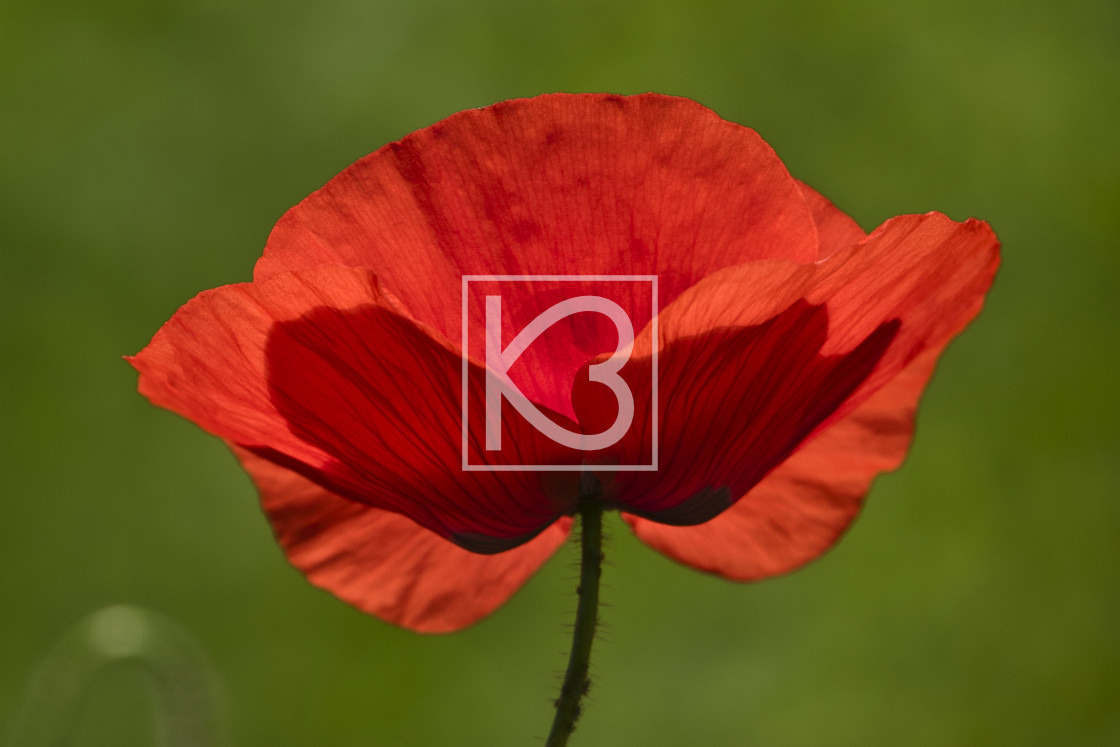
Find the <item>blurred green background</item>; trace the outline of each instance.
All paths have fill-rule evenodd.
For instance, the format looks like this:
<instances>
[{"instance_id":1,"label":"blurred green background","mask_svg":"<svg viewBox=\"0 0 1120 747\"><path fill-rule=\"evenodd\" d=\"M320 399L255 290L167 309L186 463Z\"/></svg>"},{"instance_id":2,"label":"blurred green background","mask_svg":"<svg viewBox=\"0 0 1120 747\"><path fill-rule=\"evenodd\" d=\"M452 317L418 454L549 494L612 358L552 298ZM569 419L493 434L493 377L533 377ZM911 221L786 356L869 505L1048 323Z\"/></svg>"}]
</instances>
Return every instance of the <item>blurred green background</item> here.
<instances>
[{"instance_id":1,"label":"blurred green background","mask_svg":"<svg viewBox=\"0 0 1120 747\"><path fill-rule=\"evenodd\" d=\"M1004 243L1004 266L980 320L950 348L924 402L916 443L905 469L878 481L863 516L833 552L791 577L746 587L684 570L638 544L613 517L605 583L606 625L594 656L595 683L574 745L1120 745L1120 411L1117 387L1120 305L1120 5L1112 0L1049 2L876 1L791 3L546 0L285 3L206 0L59 2L6 1L0 5L0 407L4 485L0 523L0 732L15 718L26 682L55 642L78 620L107 604L139 604L176 620L207 654L218 679L229 745L517 745L542 743L566 655L576 579L570 547L495 616L459 635L423 638L363 616L306 584L275 547L248 482L220 443L134 394L135 375L119 356L139 350L178 306L202 289L246 279L272 225L283 212L359 156L460 109L548 91L661 92L687 96L761 132L796 175L820 189L869 229L894 214L936 210L990 220ZM83 706L71 745L151 745L152 720L142 677L125 670L106 673Z\"/></svg>"}]
</instances>

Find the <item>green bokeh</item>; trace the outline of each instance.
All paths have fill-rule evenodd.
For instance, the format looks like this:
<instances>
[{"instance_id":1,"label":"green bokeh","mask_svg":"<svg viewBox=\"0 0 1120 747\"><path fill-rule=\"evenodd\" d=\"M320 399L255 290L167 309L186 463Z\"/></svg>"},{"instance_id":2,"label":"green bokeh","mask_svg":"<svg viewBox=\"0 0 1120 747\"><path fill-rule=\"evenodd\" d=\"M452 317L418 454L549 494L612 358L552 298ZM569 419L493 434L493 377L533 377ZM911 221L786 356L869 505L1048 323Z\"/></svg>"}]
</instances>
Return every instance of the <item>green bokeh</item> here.
<instances>
[{"instance_id":1,"label":"green bokeh","mask_svg":"<svg viewBox=\"0 0 1120 747\"><path fill-rule=\"evenodd\" d=\"M573 553L563 552L498 614L460 635L424 638L380 623L307 586L274 546L249 484L219 442L135 395L135 376L119 355L137 351L180 304L202 289L246 279L269 230L281 213L360 155L458 110L547 91L657 91L687 96L763 133L795 174L824 192L868 228L895 214L933 210L990 220L1004 242L1004 265L981 319L949 350L925 400L913 453L903 471L878 481L864 515L836 549L797 575L753 586L734 585L681 568L639 545L614 518L605 579L606 624L593 664L595 683L574 745L1111 745L1120 743L1120 409L1116 383L1120 345L1120 5L1110 0L1011 2L599 3L586 0L267 3L7 0L0 8L0 421L4 482L0 534L0 731L14 718L27 678L70 625L102 606L126 602L157 610L191 633L213 662L231 745L490 745L539 743L547 730L575 603ZM134 673L114 670L86 703L72 745L149 745L152 718Z\"/></svg>"}]
</instances>

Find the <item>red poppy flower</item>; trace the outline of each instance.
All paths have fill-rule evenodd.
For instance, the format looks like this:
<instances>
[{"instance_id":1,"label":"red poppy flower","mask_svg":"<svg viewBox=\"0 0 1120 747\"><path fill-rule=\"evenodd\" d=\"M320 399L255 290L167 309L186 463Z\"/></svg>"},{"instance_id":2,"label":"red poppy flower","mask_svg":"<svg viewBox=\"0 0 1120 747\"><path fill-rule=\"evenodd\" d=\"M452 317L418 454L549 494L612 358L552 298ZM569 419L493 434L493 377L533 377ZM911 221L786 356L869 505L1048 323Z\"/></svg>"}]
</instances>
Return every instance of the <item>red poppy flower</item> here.
<instances>
[{"instance_id":1,"label":"red poppy flower","mask_svg":"<svg viewBox=\"0 0 1120 747\"><path fill-rule=\"evenodd\" d=\"M464 464L588 465L602 483L602 500L619 510L640 539L679 562L733 579L754 580L789 571L823 553L852 521L874 476L899 465L909 444L918 397L947 343L977 314L998 264L998 241L985 223L932 214L897 216L867 235L826 199L792 177L760 136L688 100L651 95L548 95L460 113L361 159L285 215L270 236L251 282L206 291L182 307L131 362L140 373L140 392L228 442L256 484L281 546L309 580L377 617L420 631L448 631L468 625L500 606L567 538L578 495L578 471L463 470ZM617 442L590 455L556 443L512 408L502 424L500 452L464 437L463 408L481 414L487 371L481 356L464 356L464 276L657 276L657 296L637 284L616 296L638 331L620 376L635 399L633 424ZM525 350L518 384L535 407L563 429L596 435L611 426L622 406L612 390L589 379L589 367L613 353L620 335L609 325L586 324L540 338ZM535 318L554 301L543 291L502 310L519 325ZM657 448L656 471L615 471L609 465L646 463ZM472 301L465 314L475 320L483 309Z\"/></svg>"}]
</instances>

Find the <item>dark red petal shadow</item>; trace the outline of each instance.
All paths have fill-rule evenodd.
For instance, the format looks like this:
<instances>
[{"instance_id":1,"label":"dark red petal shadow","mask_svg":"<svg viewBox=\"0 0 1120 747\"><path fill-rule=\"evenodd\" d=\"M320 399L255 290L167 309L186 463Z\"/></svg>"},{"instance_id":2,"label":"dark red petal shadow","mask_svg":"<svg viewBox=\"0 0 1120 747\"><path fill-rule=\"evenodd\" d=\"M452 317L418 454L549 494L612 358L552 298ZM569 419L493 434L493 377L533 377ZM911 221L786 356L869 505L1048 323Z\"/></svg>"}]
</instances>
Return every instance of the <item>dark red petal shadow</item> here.
<instances>
[{"instance_id":1,"label":"dark red petal shadow","mask_svg":"<svg viewBox=\"0 0 1120 747\"><path fill-rule=\"evenodd\" d=\"M415 318L457 341L462 330L461 279L464 275L658 275L662 306L717 269L774 256L807 263L818 259L816 228L804 194L769 146L752 130L726 121L693 101L652 94L629 97L593 94L558 94L506 102L460 113L387 146L352 165L289 212L277 223L254 274L258 282L279 272L332 263L371 268ZM530 370L576 371L590 355L614 349L609 333L604 339L543 343L527 351L525 364ZM528 397L570 417L570 385L547 375L519 382ZM636 284L628 307L638 330L648 321L648 285ZM510 322L518 330L544 310L544 298L521 303ZM482 330L480 305L468 307L472 330ZM481 340L472 339L470 349L481 350Z\"/></svg>"},{"instance_id":2,"label":"dark red petal shadow","mask_svg":"<svg viewBox=\"0 0 1120 747\"><path fill-rule=\"evenodd\" d=\"M402 314L367 270L326 266L250 284L223 287L200 295L180 310L132 362L141 373L140 390L154 403L180 413L211 432L303 475L331 492L366 505L400 513L441 536L478 552L496 552L525 542L569 509L575 476L525 472L462 472L460 402L462 394L462 360L457 351ZM480 452L479 443L467 443L472 463L543 461L552 464L567 458L521 419L506 417L503 453ZM481 416L483 369L469 365L469 393Z\"/></svg>"},{"instance_id":3,"label":"dark red petal shadow","mask_svg":"<svg viewBox=\"0 0 1120 747\"><path fill-rule=\"evenodd\" d=\"M728 507L789 456L861 386L884 355L898 330L898 320L884 322L853 350L841 355L820 355L828 330L828 315L824 306L811 306L801 300L760 325L731 327L669 341L659 353L659 464L656 472L622 474L606 479L608 497L631 513L668 524L691 525L708 521ZM581 423L590 433L605 430L614 420L617 410L612 393L581 378L576 401ZM626 366L622 374L636 396L638 413L648 409L651 358L643 357ZM642 429L633 429L617 449L632 465L652 462ZM594 460L611 462L605 453Z\"/></svg>"},{"instance_id":4,"label":"dark red petal shadow","mask_svg":"<svg viewBox=\"0 0 1120 747\"><path fill-rule=\"evenodd\" d=\"M671 558L695 568L736 580L751 581L789 572L818 557L836 542L858 513L873 479L880 473L898 468L905 457L911 440L917 403L942 348L931 349L914 360L905 370L852 412L803 446L727 510L704 524L679 528L624 513L624 518L640 539Z\"/></svg>"},{"instance_id":5,"label":"dark red petal shadow","mask_svg":"<svg viewBox=\"0 0 1120 747\"><path fill-rule=\"evenodd\" d=\"M496 555L482 555L462 549L400 515L341 498L297 474L236 447L234 451L259 490L262 503L276 535L290 562L307 576L311 582L361 610L392 623L424 633L441 633L459 630L490 614L516 592L567 538L572 519L564 517L525 544Z\"/></svg>"}]
</instances>

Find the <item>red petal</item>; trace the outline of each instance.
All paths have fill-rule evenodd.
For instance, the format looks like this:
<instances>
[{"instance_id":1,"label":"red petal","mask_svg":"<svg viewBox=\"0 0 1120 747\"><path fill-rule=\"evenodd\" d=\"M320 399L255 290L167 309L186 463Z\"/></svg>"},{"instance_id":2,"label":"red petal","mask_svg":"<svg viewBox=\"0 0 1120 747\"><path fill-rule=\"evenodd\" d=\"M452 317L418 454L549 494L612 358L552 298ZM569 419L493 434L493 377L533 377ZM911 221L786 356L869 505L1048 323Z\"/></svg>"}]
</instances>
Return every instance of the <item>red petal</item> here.
<instances>
[{"instance_id":1,"label":"red petal","mask_svg":"<svg viewBox=\"0 0 1120 747\"><path fill-rule=\"evenodd\" d=\"M817 229L819 244L819 258L824 259L838 251L859 243L866 238L866 234L857 223L838 208L830 201L807 184L797 181L802 193L812 212Z\"/></svg>"},{"instance_id":2,"label":"red petal","mask_svg":"<svg viewBox=\"0 0 1120 747\"><path fill-rule=\"evenodd\" d=\"M998 263L997 242L987 226L974 220L959 225L940 215L899 217L885 224L861 244L810 267L781 262L755 263L717 273L691 289L659 316L659 358L660 470L655 473L620 473L609 478L608 494L622 506L664 523L691 524L705 521L752 489L756 482L792 454L799 444L848 413L899 374L918 354L941 347L977 313ZM581 426L596 433L614 421L613 399L583 378L574 393ZM623 370L635 394L637 414L648 412L651 330L646 329L634 346L638 357ZM649 422L638 422L612 455L622 464L647 464Z\"/></svg>"},{"instance_id":3,"label":"red petal","mask_svg":"<svg viewBox=\"0 0 1120 747\"><path fill-rule=\"evenodd\" d=\"M178 312L132 362L141 373L140 390L154 403L183 414L207 430L301 474L334 493L368 505L401 513L440 535L479 552L495 552L526 541L567 510L575 488L561 484L576 478L525 472L462 472L461 408L463 360L455 349L401 313L367 270L325 266L250 284L229 286L203 293ZM506 418L505 452L490 454L471 443L470 463L487 464L500 457L523 463L558 463L553 444L519 419ZM482 401L483 374L478 365L470 364L471 401Z\"/></svg>"},{"instance_id":4,"label":"red petal","mask_svg":"<svg viewBox=\"0 0 1120 747\"><path fill-rule=\"evenodd\" d=\"M798 302L768 321L756 325L725 328L668 342L659 353L659 469L655 472L617 476L608 482L608 497L631 511L663 523L692 525L708 520L725 509L795 451L812 432L833 416L874 370L897 332L897 322L883 324L859 347L842 355L821 355L819 351L826 340L829 320L826 308ZM592 432L603 432L616 417L609 393L587 384L576 390L580 424ZM637 382L650 382L649 357L629 364L624 375L644 406L651 393ZM647 464L652 461L642 443L638 454L626 457L622 464ZM648 429L631 429L632 439Z\"/></svg>"},{"instance_id":5,"label":"red petal","mask_svg":"<svg viewBox=\"0 0 1120 747\"><path fill-rule=\"evenodd\" d=\"M873 480L879 473L899 467L911 442L916 405L942 348L928 350L862 405L800 449L730 508L707 523L686 527L671 526L630 515L623 515L640 539L673 559L701 570L744 581L756 580L788 572L813 559L832 546L855 517Z\"/></svg>"},{"instance_id":6,"label":"red petal","mask_svg":"<svg viewBox=\"0 0 1120 747\"><path fill-rule=\"evenodd\" d=\"M497 555L480 555L460 548L398 514L373 508L334 495L299 475L241 449L233 449L256 484L278 540L292 564L312 582L350 604L381 619L419 632L438 633L459 630L490 614L515 593L566 539L572 521L566 516L527 543Z\"/></svg>"},{"instance_id":7,"label":"red petal","mask_svg":"<svg viewBox=\"0 0 1120 747\"><path fill-rule=\"evenodd\" d=\"M352 165L284 216L274 229L255 275L258 281L279 272L329 263L371 268L415 317L456 341L462 332L461 279L464 275L658 275L662 305L717 269L773 256L809 263L817 258L816 229L801 191L769 146L752 130L726 121L693 101L652 94L629 97L592 94L559 94L502 103L458 114L385 147ZM526 352L524 365L533 370L576 371L588 357L578 346L542 342ZM570 387L551 376L524 385L528 397L570 416ZM529 301L516 311L513 326L518 329L545 309L544 301ZM602 339L583 341L593 354L613 350L615 340L605 331ZM480 330L481 306L471 305L471 330ZM624 306L640 312L650 307L648 295ZM482 341L472 339L470 349L482 350ZM648 322L648 318L634 318L636 329ZM639 297L648 286L635 285Z\"/></svg>"}]
</instances>

